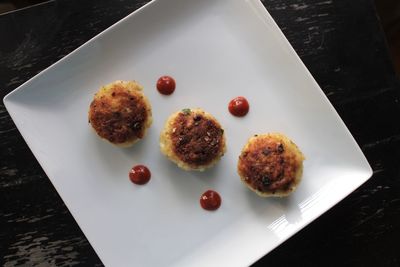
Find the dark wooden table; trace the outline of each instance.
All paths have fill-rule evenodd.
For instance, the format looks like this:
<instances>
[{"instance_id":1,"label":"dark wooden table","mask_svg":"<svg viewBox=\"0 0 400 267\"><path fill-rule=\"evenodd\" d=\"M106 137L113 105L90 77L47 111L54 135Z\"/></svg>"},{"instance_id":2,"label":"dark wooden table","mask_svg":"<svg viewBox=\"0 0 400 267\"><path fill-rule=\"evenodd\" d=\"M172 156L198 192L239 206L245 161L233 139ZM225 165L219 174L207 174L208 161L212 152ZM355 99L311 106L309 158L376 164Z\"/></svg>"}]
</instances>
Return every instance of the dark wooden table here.
<instances>
[{"instance_id":1,"label":"dark wooden table","mask_svg":"<svg viewBox=\"0 0 400 267\"><path fill-rule=\"evenodd\" d=\"M392 66L372 0L265 0L263 2L339 113L366 155L374 171L373 177L344 200L290 239L257 262L254 266L400 266L400 153L400 87ZM15 127L4 106L0 104L0 263L5 266L101 266L102 264ZM37 73L58 60L109 26L141 6L148 1L122 0L118 1L94 0L56 1L0 16L0 94L1 98Z\"/></svg>"}]
</instances>

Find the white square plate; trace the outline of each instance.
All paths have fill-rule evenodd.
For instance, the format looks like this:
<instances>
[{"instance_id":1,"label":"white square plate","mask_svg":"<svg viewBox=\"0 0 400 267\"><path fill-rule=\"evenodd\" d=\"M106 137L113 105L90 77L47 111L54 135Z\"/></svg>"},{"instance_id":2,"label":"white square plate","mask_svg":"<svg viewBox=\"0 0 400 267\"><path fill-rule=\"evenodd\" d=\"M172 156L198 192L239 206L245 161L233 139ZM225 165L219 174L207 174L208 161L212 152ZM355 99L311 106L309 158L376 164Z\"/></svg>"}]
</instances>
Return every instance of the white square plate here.
<instances>
[{"instance_id":1,"label":"white square plate","mask_svg":"<svg viewBox=\"0 0 400 267\"><path fill-rule=\"evenodd\" d=\"M108 266L246 266L257 260L338 202L369 178L373 172L361 151L332 106L259 0L155 0L133 13L94 38L5 97L4 102L21 133L104 264ZM306 155L303 179L296 193L285 199L261 199L242 185L236 172L236 162L242 146L252 134L281 131L294 140ZM147 137L132 148L121 149L99 139L93 132L87 120L88 107L94 94L100 86L116 80L134 80L141 82L153 106L154 122ZM215 115L225 129L229 149L217 166L203 173L180 170L159 153L158 138L164 122L171 112L188 107L201 107ZM152 169L152 180L146 186L136 186L129 181L128 172L133 164L144 163ZM199 207L200 194L210 188L219 192L224 200L221 208L215 212L207 212ZM229 99L242 94L250 101L251 111L245 118L235 118L228 113L227 106ZM173 95L166 97L159 94L155 88L156 79L166 73L177 80L177 89Z\"/></svg>"}]
</instances>

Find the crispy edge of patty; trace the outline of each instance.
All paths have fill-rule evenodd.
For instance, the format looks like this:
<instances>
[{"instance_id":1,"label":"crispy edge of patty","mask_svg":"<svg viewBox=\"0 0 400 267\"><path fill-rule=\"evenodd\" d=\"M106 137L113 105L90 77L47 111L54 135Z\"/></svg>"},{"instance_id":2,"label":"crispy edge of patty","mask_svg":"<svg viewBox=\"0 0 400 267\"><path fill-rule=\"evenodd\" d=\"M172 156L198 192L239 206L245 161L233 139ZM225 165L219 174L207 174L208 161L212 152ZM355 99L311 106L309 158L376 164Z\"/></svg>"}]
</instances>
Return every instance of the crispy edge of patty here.
<instances>
[{"instance_id":1,"label":"crispy edge of patty","mask_svg":"<svg viewBox=\"0 0 400 267\"><path fill-rule=\"evenodd\" d=\"M189 171L191 170L202 171L215 165L220 159L226 151L226 140L225 133L219 122L210 114L199 108L195 108L193 109L184 109L176 112L169 116L165 123L165 125L160 135L160 149L163 154L181 168ZM181 159L174 149L173 134L176 130L175 123L178 118L179 118L180 114L187 113L189 110L190 112L188 119L198 115L202 116L204 119L213 121L221 130L221 136L219 140L219 148L213 159L209 162L205 164L192 164L188 163Z\"/></svg>"},{"instance_id":2,"label":"crispy edge of patty","mask_svg":"<svg viewBox=\"0 0 400 267\"><path fill-rule=\"evenodd\" d=\"M238 161L237 170L242 182L251 190L263 197L284 197L295 191L302 178L303 168L303 161L305 157L296 144L283 134L279 133L270 133L266 134L256 135L251 137L243 148ZM245 165L250 163L244 160L244 155L252 151L269 155L274 151L265 151L265 154L262 149L265 149L264 145L259 143L268 143L270 142L276 144L276 148L282 148L283 152L274 152L277 153L282 153L284 159L293 158L293 161L291 165L287 165L285 161L284 171L292 168L292 177L282 177L285 178L290 178L291 181L287 184L283 184L283 188L266 189L262 191L257 188L253 187L250 180L258 178L256 177L249 177L245 172L244 174ZM283 157L276 157L276 161L268 165L274 172L274 168L282 168L282 166L275 166L278 164L282 164L279 160ZM272 181L271 184L279 181ZM274 157L274 155L272 154L270 156ZM255 161L252 165L257 163Z\"/></svg>"},{"instance_id":3,"label":"crispy edge of patty","mask_svg":"<svg viewBox=\"0 0 400 267\"><path fill-rule=\"evenodd\" d=\"M128 147L132 145L145 136L149 127L151 126L152 122L152 114L151 105L149 101L142 91L143 87L135 81L121 81L119 80L101 87L96 93L90 105L88 115L89 122L94 130L100 138L106 140L112 144L121 147ZM107 133L106 129L102 129L99 125L93 125L93 119L96 112L100 112L101 108L95 109L94 105L102 102L101 100L106 102L109 104L108 108L113 108L114 107L116 111L121 111L122 107L120 101L118 101L118 97L114 97L119 93L125 93L131 96L141 100L141 106L144 107L146 112L144 121L142 125L141 130L139 133L140 137L131 133L130 137L128 133L128 136L124 142L115 142L111 141L107 135L111 136L113 133ZM106 132L103 136L99 133L101 131L106 131ZM121 134L127 134L125 131Z\"/></svg>"}]
</instances>

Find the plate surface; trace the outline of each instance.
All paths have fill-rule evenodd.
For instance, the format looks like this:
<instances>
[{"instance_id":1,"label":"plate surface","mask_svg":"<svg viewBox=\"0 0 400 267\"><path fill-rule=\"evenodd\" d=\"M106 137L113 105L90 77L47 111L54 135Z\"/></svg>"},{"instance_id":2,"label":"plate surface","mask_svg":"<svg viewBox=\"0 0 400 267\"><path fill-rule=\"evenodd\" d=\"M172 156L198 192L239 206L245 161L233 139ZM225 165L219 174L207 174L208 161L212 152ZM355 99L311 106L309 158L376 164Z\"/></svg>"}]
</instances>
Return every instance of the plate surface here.
<instances>
[{"instance_id":1,"label":"plate surface","mask_svg":"<svg viewBox=\"0 0 400 267\"><path fill-rule=\"evenodd\" d=\"M361 151L330 103L263 6L258 0L164 0L151 2L97 36L5 97L4 102L19 130L104 264L108 266L247 266L271 250L338 202L373 175L371 169ZM243 145L252 134L281 131L294 140L306 156L302 183L294 194L285 199L261 199L242 185L236 171L237 158ZM142 84L152 104L154 121L147 137L132 148L121 149L99 139L93 132L87 120L88 107L98 87L116 80L136 80ZM228 151L219 164L204 173L182 171L159 153L158 139L165 120L173 111L189 107L201 107L216 116L226 130ZM199 205L199 197L206 189L214 189L221 194L223 201L221 208L215 212L203 211ZM136 186L129 181L128 173L132 165L143 163L151 168L152 179L146 186ZM227 110L228 101L239 94L245 96L251 105L249 114L243 118L234 118ZM159 94L155 88L156 79L165 73L173 76L178 84L174 94L166 97Z\"/></svg>"}]
</instances>

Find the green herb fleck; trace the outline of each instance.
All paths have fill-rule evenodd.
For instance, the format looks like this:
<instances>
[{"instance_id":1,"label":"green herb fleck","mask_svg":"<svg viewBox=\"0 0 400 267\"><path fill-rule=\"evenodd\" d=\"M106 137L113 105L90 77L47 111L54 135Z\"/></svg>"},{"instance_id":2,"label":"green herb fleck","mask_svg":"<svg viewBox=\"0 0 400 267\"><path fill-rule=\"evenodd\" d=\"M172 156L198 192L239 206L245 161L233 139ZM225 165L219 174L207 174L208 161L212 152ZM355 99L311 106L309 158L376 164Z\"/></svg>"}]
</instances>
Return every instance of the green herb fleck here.
<instances>
[{"instance_id":1,"label":"green herb fleck","mask_svg":"<svg viewBox=\"0 0 400 267\"><path fill-rule=\"evenodd\" d=\"M267 187L271 184L271 182L270 178L266 175L262 177L262 184Z\"/></svg>"},{"instance_id":2,"label":"green herb fleck","mask_svg":"<svg viewBox=\"0 0 400 267\"><path fill-rule=\"evenodd\" d=\"M191 113L191 109L187 108L183 109L182 108L182 113L185 115L189 115Z\"/></svg>"}]
</instances>

